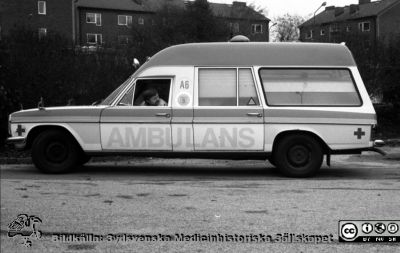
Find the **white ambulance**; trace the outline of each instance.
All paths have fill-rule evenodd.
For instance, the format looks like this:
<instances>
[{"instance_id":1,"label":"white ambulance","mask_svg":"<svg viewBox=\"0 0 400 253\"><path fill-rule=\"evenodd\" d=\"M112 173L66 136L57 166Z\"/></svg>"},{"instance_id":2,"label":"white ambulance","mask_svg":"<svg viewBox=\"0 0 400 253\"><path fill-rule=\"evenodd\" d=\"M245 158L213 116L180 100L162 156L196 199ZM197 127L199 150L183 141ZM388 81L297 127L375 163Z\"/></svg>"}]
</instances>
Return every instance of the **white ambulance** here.
<instances>
[{"instance_id":1,"label":"white ambulance","mask_svg":"<svg viewBox=\"0 0 400 253\"><path fill-rule=\"evenodd\" d=\"M9 116L10 142L21 148L31 148L33 162L40 171L48 173L60 173L68 171L88 161L94 155L126 154L137 156L227 159L267 159L285 175L293 177L306 177L314 175L321 166L325 154L328 166L331 154L358 154L364 151L379 151L370 136L377 123L375 112L352 55L344 44L240 42L184 44L170 47L159 52L144 64L127 80L99 105L39 108L15 112Z\"/></svg>"}]
</instances>

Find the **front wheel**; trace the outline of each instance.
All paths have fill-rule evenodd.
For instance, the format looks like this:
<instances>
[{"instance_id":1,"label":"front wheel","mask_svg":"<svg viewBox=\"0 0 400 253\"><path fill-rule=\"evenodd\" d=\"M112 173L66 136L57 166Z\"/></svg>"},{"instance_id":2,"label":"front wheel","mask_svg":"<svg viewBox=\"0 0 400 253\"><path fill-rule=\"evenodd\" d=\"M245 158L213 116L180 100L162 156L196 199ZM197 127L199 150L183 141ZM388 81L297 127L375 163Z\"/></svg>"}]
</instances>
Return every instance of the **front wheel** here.
<instances>
[{"instance_id":1,"label":"front wheel","mask_svg":"<svg viewBox=\"0 0 400 253\"><path fill-rule=\"evenodd\" d=\"M269 163L275 167L276 167L276 164L273 158L271 157L269 158L268 159Z\"/></svg>"},{"instance_id":2,"label":"front wheel","mask_svg":"<svg viewBox=\"0 0 400 253\"><path fill-rule=\"evenodd\" d=\"M276 147L274 154L274 161L282 173L287 176L292 177L310 177L316 174L316 172L320 169L323 159L323 151L320 143L315 138L305 134L293 134L284 137L279 142Z\"/></svg>"},{"instance_id":3,"label":"front wheel","mask_svg":"<svg viewBox=\"0 0 400 253\"><path fill-rule=\"evenodd\" d=\"M83 153L81 154L80 154L78 163L79 165L83 165L90 161L91 158L92 157L87 155Z\"/></svg>"},{"instance_id":4,"label":"front wheel","mask_svg":"<svg viewBox=\"0 0 400 253\"><path fill-rule=\"evenodd\" d=\"M67 172L71 170L78 164L79 160L79 154L80 150L76 142L65 132L60 130L53 129L41 133L34 141L32 145L32 151L31 153L33 162L37 168L41 171L45 173L63 173Z\"/></svg>"}]
</instances>

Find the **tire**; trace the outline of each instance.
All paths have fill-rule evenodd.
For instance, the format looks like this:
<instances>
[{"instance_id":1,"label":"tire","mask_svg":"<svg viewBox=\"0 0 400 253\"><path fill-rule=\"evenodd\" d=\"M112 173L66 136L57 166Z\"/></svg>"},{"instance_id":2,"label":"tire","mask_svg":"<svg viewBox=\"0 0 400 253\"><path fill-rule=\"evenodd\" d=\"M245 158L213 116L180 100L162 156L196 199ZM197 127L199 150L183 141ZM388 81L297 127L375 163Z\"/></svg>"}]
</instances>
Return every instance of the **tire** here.
<instances>
[{"instance_id":1,"label":"tire","mask_svg":"<svg viewBox=\"0 0 400 253\"><path fill-rule=\"evenodd\" d=\"M80 150L78 145L75 141L70 135L65 132L60 130L53 129L41 133L33 142L32 147L31 153L33 162L38 169L42 172L47 173L56 173L56 174L69 172L78 164L79 160L79 156Z\"/></svg>"},{"instance_id":2,"label":"tire","mask_svg":"<svg viewBox=\"0 0 400 253\"><path fill-rule=\"evenodd\" d=\"M269 158L268 159L269 163L275 167L276 167L276 164L273 158L271 157Z\"/></svg>"},{"instance_id":3,"label":"tire","mask_svg":"<svg viewBox=\"0 0 400 253\"><path fill-rule=\"evenodd\" d=\"M83 165L90 161L91 157L92 156L89 156L83 153L81 153L79 157L78 165L79 163L79 165Z\"/></svg>"},{"instance_id":4,"label":"tire","mask_svg":"<svg viewBox=\"0 0 400 253\"><path fill-rule=\"evenodd\" d=\"M297 177L301 178L314 176L320 168L323 160L323 151L320 142L311 136L304 134L292 134L282 138L277 145L274 154L274 161L279 169L285 176L292 177Z\"/></svg>"}]
</instances>

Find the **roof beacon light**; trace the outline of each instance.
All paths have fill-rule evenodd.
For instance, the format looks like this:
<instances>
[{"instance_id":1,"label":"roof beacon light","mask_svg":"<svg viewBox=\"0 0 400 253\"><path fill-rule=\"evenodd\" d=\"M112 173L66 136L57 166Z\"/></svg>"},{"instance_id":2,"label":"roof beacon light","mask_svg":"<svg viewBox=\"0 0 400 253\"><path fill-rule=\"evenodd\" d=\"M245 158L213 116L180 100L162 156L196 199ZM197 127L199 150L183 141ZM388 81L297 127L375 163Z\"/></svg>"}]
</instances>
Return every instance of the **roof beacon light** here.
<instances>
[{"instance_id":1,"label":"roof beacon light","mask_svg":"<svg viewBox=\"0 0 400 253\"><path fill-rule=\"evenodd\" d=\"M250 42L250 39L248 37L241 35L238 35L234 36L231 40L230 38L229 42Z\"/></svg>"}]
</instances>

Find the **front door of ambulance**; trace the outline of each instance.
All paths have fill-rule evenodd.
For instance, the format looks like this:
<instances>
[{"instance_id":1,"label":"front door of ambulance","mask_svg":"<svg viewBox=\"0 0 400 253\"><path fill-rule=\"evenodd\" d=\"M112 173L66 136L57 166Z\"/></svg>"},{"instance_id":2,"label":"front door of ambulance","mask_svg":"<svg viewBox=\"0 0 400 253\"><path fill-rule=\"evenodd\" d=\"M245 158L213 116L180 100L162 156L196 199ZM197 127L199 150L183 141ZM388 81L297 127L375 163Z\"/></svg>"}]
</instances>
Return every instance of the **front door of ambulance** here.
<instances>
[{"instance_id":1,"label":"front door of ambulance","mask_svg":"<svg viewBox=\"0 0 400 253\"><path fill-rule=\"evenodd\" d=\"M262 151L264 143L263 111L255 84L253 72L251 68L197 68L197 95L198 99L197 103L194 107L194 118L193 122L194 134L194 149L198 151Z\"/></svg>"},{"instance_id":2,"label":"front door of ambulance","mask_svg":"<svg viewBox=\"0 0 400 253\"><path fill-rule=\"evenodd\" d=\"M104 151L172 151L171 124L171 120L172 110L170 105L171 83L171 79L138 79L136 83L129 88L116 105L105 109L101 116L100 129L101 127L101 144Z\"/></svg>"}]
</instances>

